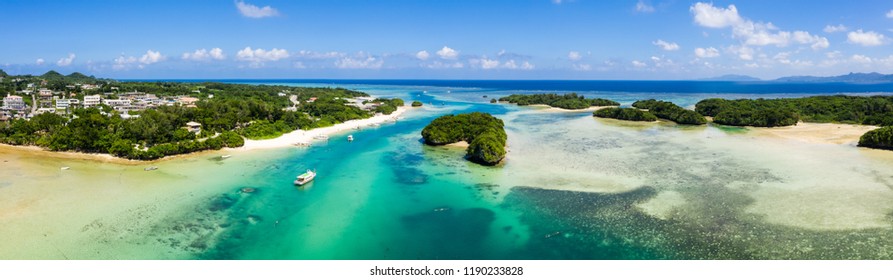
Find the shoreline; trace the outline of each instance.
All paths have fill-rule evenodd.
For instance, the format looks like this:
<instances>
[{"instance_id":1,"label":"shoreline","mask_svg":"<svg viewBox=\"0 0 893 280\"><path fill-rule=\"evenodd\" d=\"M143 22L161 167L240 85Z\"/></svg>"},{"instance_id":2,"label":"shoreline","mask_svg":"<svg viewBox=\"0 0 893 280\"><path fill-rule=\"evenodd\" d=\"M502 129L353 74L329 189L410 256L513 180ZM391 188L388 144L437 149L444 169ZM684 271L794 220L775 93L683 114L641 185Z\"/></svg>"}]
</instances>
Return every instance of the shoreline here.
<instances>
[{"instance_id":1,"label":"shoreline","mask_svg":"<svg viewBox=\"0 0 893 280\"><path fill-rule=\"evenodd\" d=\"M412 107L404 106L399 107L392 114L376 116L370 118L353 120L327 127L317 128L309 130L296 130L272 139L256 140L245 139L245 143L242 147L234 148L225 148L221 150L243 151L263 149L279 148L298 145L309 145L315 140L314 136L329 136L333 134L347 130L355 129L359 127L361 129L373 125L381 124L390 121L396 121L398 117L410 109Z\"/></svg>"},{"instance_id":2,"label":"shoreline","mask_svg":"<svg viewBox=\"0 0 893 280\"><path fill-rule=\"evenodd\" d=\"M601 109L615 107L620 107L618 106L591 106L587 108L581 109L567 109L541 104L535 104L533 105L526 105L529 107L534 108L539 112L593 112Z\"/></svg>"},{"instance_id":3,"label":"shoreline","mask_svg":"<svg viewBox=\"0 0 893 280\"><path fill-rule=\"evenodd\" d=\"M0 143L0 155L11 153L43 157L49 157L58 159L79 160L134 166L150 164L182 158L198 156L207 154L231 151L243 151L287 147L299 142L310 143L315 135L329 135L359 126L361 128L375 124L380 124L395 119L408 110L409 106L401 106L394 112L388 115L377 116L365 119L353 120L327 127L312 129L308 131L296 130L273 139L255 140L245 139L245 145L237 148L223 148L219 150L208 150L169 156L154 160L134 160L116 157L106 153L89 153L66 151L51 151L38 146L25 145L21 146Z\"/></svg>"},{"instance_id":4,"label":"shoreline","mask_svg":"<svg viewBox=\"0 0 893 280\"><path fill-rule=\"evenodd\" d=\"M879 128L878 126L851 124L825 123L814 123L802 121L793 126L765 128L767 127L745 127L759 137L768 137L813 143L843 145L855 145L859 140L862 135L869 131Z\"/></svg>"}]
</instances>

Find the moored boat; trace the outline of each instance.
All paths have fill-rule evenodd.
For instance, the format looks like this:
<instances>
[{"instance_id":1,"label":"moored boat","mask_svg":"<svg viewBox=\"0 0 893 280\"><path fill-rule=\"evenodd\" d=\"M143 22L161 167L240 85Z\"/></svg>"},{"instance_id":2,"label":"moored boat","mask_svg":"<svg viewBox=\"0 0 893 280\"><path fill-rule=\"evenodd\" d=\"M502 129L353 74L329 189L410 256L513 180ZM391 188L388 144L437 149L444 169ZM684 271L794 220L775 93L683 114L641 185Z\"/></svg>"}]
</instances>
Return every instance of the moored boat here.
<instances>
[{"instance_id":1,"label":"moored boat","mask_svg":"<svg viewBox=\"0 0 893 280\"><path fill-rule=\"evenodd\" d=\"M294 182L295 185L301 186L310 182L315 178L316 174L315 172L308 169L306 172L298 176Z\"/></svg>"},{"instance_id":2,"label":"moored boat","mask_svg":"<svg viewBox=\"0 0 893 280\"><path fill-rule=\"evenodd\" d=\"M156 170L159 168L156 166L150 166L143 169L146 171L151 171Z\"/></svg>"},{"instance_id":3,"label":"moored boat","mask_svg":"<svg viewBox=\"0 0 893 280\"><path fill-rule=\"evenodd\" d=\"M350 143L351 142L354 140L353 135L348 135L347 139Z\"/></svg>"}]
</instances>

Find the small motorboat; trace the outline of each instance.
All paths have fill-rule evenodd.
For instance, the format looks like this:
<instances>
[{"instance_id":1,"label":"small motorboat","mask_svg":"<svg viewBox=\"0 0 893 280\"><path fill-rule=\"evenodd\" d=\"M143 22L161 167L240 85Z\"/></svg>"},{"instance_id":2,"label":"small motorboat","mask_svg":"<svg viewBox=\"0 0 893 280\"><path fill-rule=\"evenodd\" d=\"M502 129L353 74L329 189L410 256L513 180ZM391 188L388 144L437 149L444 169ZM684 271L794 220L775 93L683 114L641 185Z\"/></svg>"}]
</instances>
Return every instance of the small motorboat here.
<instances>
[{"instance_id":1,"label":"small motorboat","mask_svg":"<svg viewBox=\"0 0 893 280\"><path fill-rule=\"evenodd\" d=\"M231 155L223 155L219 157L222 159L227 159L231 157Z\"/></svg>"},{"instance_id":2,"label":"small motorboat","mask_svg":"<svg viewBox=\"0 0 893 280\"><path fill-rule=\"evenodd\" d=\"M354 140L353 135L348 135L347 140L349 141L347 142L352 142Z\"/></svg>"},{"instance_id":3,"label":"small motorboat","mask_svg":"<svg viewBox=\"0 0 893 280\"><path fill-rule=\"evenodd\" d=\"M315 178L316 174L315 172L308 169L306 172L298 176L294 182L295 185L302 186L310 182Z\"/></svg>"},{"instance_id":4,"label":"small motorboat","mask_svg":"<svg viewBox=\"0 0 893 280\"><path fill-rule=\"evenodd\" d=\"M156 170L159 168L156 166L150 166L145 168L144 167L144 171L151 171Z\"/></svg>"},{"instance_id":5,"label":"small motorboat","mask_svg":"<svg viewBox=\"0 0 893 280\"><path fill-rule=\"evenodd\" d=\"M63 170L68 170L71 168L67 166L63 166L65 167L61 167L60 169Z\"/></svg>"}]
</instances>

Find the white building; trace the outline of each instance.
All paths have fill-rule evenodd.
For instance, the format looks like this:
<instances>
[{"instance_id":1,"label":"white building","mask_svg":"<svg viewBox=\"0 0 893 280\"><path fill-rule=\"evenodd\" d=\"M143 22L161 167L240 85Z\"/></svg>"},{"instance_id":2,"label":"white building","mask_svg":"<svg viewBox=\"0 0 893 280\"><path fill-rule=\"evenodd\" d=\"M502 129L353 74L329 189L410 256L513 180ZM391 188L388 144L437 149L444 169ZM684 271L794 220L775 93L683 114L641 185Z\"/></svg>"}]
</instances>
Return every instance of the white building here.
<instances>
[{"instance_id":1,"label":"white building","mask_svg":"<svg viewBox=\"0 0 893 280\"><path fill-rule=\"evenodd\" d=\"M23 98L20 96L13 95L9 95L3 99L3 103L5 108L15 110L24 110L25 108L25 104Z\"/></svg>"},{"instance_id":2,"label":"white building","mask_svg":"<svg viewBox=\"0 0 893 280\"><path fill-rule=\"evenodd\" d=\"M106 99L101 101L103 102L101 103L108 105L112 107L121 106L130 106L131 104L131 100L127 99Z\"/></svg>"},{"instance_id":3,"label":"white building","mask_svg":"<svg viewBox=\"0 0 893 280\"><path fill-rule=\"evenodd\" d=\"M70 106L70 100L68 99L57 99L56 102L55 108L60 110L64 110L69 108Z\"/></svg>"},{"instance_id":4,"label":"white building","mask_svg":"<svg viewBox=\"0 0 893 280\"><path fill-rule=\"evenodd\" d=\"M97 106L101 103L101 99L102 100L100 95L88 95L90 96L85 96L84 99L83 106L86 108Z\"/></svg>"}]
</instances>

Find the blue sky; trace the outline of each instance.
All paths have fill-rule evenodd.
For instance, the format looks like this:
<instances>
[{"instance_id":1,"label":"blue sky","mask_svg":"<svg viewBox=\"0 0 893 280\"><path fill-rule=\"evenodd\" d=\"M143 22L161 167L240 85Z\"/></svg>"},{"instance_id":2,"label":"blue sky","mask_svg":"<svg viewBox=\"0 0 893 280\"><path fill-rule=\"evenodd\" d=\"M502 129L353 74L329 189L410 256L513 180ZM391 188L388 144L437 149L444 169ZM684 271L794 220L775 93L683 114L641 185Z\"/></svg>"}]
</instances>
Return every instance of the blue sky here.
<instances>
[{"instance_id":1,"label":"blue sky","mask_svg":"<svg viewBox=\"0 0 893 280\"><path fill-rule=\"evenodd\" d=\"M76 1L9 0L0 2L0 68L12 74L39 74L51 69L66 73L75 71L110 78L318 78L499 79L692 79L738 73L767 79L792 75L836 75L855 72L893 73L893 1L719 1L709 2L666 0L597 1L593 0L523 0L451 1L369 0Z\"/></svg>"}]
</instances>

